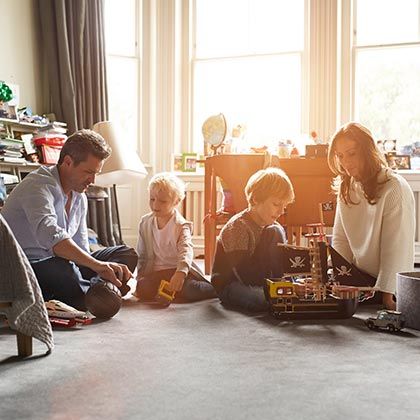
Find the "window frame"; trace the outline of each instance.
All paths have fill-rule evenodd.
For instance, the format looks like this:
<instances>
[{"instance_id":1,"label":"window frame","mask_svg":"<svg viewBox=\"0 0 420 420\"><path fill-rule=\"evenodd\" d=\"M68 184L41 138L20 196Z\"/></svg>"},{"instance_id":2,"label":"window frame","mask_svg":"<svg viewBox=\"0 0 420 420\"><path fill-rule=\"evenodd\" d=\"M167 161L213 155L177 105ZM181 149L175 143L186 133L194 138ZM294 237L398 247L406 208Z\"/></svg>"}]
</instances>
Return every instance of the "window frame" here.
<instances>
[{"instance_id":1,"label":"window frame","mask_svg":"<svg viewBox=\"0 0 420 420\"><path fill-rule=\"evenodd\" d=\"M196 34L196 0L189 0L190 6L190 21L191 33L190 38L191 42L189 52L189 72L191 76L189 82L189 95L188 93L190 107L188 124L189 128L189 134L188 141L181 144L189 150L194 150L194 121L195 117L194 112L194 99L195 67L196 63L205 62L213 62L229 60L238 60L249 58L254 58L272 56L282 56L286 54L299 53L301 66L301 93L300 97L301 115L301 120L300 127L301 133L309 132L309 107L310 101L308 97L309 85L309 72L308 68L310 60L309 57L309 44L310 46L309 25L310 0L303 0L304 5L303 46L303 51L292 50L273 53L264 53L246 54L231 56L225 56L206 58L195 58Z\"/></svg>"},{"instance_id":2,"label":"window frame","mask_svg":"<svg viewBox=\"0 0 420 420\"><path fill-rule=\"evenodd\" d=\"M340 89L341 93L340 102L339 121L339 125L355 119L356 109L356 90L357 52L364 51L371 49L379 49L384 50L414 46L420 46L420 39L417 43L412 41L406 42L400 42L380 44L357 45L357 0L342 0L341 5L341 20L338 18L341 28L341 48L339 52L341 67ZM419 9L419 23L420 21L420 7ZM368 127L374 131L374 127Z\"/></svg>"}]
</instances>

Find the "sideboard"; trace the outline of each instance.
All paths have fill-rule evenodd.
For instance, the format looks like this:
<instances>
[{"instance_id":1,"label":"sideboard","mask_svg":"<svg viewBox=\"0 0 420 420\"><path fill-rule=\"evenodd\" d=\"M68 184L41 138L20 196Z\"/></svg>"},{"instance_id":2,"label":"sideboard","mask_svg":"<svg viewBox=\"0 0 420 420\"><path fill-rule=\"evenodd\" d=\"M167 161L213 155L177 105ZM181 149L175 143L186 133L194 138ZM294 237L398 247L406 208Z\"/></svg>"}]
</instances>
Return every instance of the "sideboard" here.
<instances>
[{"instance_id":1,"label":"sideboard","mask_svg":"<svg viewBox=\"0 0 420 420\"><path fill-rule=\"evenodd\" d=\"M415 263L420 265L420 237L419 233L420 225L420 170L401 170L397 172L406 179L410 186L414 194L415 202L416 219L415 240Z\"/></svg>"}]
</instances>

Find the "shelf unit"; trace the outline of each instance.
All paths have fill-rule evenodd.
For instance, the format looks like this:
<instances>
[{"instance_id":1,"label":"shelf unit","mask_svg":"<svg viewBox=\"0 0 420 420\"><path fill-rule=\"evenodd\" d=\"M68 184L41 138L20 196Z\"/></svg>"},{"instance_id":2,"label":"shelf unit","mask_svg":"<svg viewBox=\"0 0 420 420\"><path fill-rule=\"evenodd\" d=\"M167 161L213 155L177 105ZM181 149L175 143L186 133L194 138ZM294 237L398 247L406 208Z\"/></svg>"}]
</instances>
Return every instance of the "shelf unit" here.
<instances>
[{"instance_id":1,"label":"shelf unit","mask_svg":"<svg viewBox=\"0 0 420 420\"><path fill-rule=\"evenodd\" d=\"M4 173L14 175L18 177L19 182L29 173L37 169L41 166L39 163L33 163L29 162L25 163L18 163L0 162L0 173Z\"/></svg>"},{"instance_id":2,"label":"shelf unit","mask_svg":"<svg viewBox=\"0 0 420 420\"><path fill-rule=\"evenodd\" d=\"M0 118L0 125L3 125L5 127L7 134L13 137L15 132L20 131L18 132L32 133L36 132L38 129L43 128L47 126L46 124L41 125L41 124L30 123L24 122L20 122L7 119Z\"/></svg>"}]
</instances>

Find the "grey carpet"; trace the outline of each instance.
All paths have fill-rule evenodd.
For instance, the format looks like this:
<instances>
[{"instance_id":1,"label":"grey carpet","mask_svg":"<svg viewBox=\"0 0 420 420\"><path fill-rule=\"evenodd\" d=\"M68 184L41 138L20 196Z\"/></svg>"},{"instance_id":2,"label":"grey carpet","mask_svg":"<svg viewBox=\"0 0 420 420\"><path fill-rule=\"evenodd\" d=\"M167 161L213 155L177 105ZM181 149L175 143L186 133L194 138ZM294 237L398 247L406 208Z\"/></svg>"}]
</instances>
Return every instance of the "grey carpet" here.
<instances>
[{"instance_id":1,"label":"grey carpet","mask_svg":"<svg viewBox=\"0 0 420 420\"><path fill-rule=\"evenodd\" d=\"M50 356L41 357L46 347L34 340L34 357L26 360L17 360L15 335L4 325L0 330L0 418L5 420L24 419L82 420L95 419L294 419L420 419L420 331L410 330L394 333L370 331L362 321L378 307L364 306L349 320L299 321L276 321L268 315L252 316L225 310L216 299L192 304L174 304L166 309L157 309L129 298L114 319L77 328L54 330L56 347Z\"/></svg>"}]
</instances>

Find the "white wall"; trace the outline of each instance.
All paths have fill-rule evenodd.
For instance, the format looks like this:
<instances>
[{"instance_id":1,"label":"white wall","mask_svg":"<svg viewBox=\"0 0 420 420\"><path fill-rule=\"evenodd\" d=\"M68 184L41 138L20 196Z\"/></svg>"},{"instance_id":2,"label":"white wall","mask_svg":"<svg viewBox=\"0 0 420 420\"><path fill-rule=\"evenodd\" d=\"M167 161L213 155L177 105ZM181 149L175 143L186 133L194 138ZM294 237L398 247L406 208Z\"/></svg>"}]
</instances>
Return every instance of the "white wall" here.
<instances>
[{"instance_id":1,"label":"white wall","mask_svg":"<svg viewBox=\"0 0 420 420\"><path fill-rule=\"evenodd\" d=\"M41 68L40 37L37 24L35 22L37 14L36 2L33 0L1 0L0 5L1 27L2 39L0 51L0 80L19 85L20 97L19 106L29 106L35 114L42 114L42 109Z\"/></svg>"}]
</instances>

